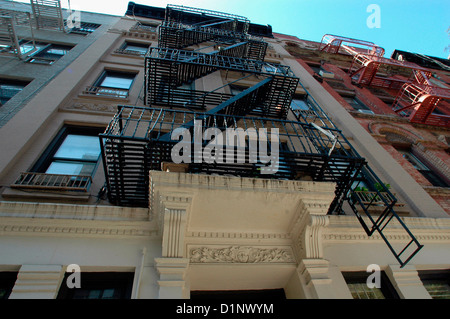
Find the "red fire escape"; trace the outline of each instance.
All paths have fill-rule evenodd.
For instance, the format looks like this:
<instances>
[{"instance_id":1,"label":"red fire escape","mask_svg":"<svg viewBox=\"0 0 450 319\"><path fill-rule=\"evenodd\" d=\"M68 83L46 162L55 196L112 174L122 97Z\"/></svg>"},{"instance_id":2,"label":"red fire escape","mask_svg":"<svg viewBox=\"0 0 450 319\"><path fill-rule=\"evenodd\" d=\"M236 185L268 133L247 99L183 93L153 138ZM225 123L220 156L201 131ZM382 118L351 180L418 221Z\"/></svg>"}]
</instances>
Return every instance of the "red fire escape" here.
<instances>
[{"instance_id":1,"label":"red fire escape","mask_svg":"<svg viewBox=\"0 0 450 319\"><path fill-rule=\"evenodd\" d=\"M428 74L415 71L415 77L416 81L412 83L405 83L401 89L393 105L393 108L396 113L402 116L409 118L411 122L415 123L432 125L446 127L450 127L450 113L450 105L447 100L450 100L450 89L441 88L435 86L430 82Z\"/></svg>"},{"instance_id":2,"label":"red fire escape","mask_svg":"<svg viewBox=\"0 0 450 319\"><path fill-rule=\"evenodd\" d=\"M353 60L349 72L353 82L359 85L379 87L398 91L397 96L392 106L393 110L400 116L407 117L414 123L450 127L450 89L438 87L431 82L432 72L428 69L410 62L384 58L384 50L370 42L338 36L324 35L319 50L324 52L349 54L353 56ZM401 70L402 75L394 74Z\"/></svg>"}]
</instances>

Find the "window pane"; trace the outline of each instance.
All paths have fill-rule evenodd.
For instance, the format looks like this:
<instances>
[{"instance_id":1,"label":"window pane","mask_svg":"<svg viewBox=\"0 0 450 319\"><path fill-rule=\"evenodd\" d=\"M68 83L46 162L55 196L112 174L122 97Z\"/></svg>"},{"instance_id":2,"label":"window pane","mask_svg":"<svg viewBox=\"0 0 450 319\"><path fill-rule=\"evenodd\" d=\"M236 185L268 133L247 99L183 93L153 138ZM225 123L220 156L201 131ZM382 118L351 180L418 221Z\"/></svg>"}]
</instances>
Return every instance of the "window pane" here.
<instances>
[{"instance_id":1,"label":"window pane","mask_svg":"<svg viewBox=\"0 0 450 319\"><path fill-rule=\"evenodd\" d=\"M4 79L0 79L0 104L4 104L18 93L23 90L23 89L27 84L27 83L19 81Z\"/></svg>"},{"instance_id":2,"label":"window pane","mask_svg":"<svg viewBox=\"0 0 450 319\"><path fill-rule=\"evenodd\" d=\"M439 283L433 282L435 283L425 283L424 285L427 290L432 298L435 299L450 299L450 285L445 283Z\"/></svg>"},{"instance_id":3,"label":"window pane","mask_svg":"<svg viewBox=\"0 0 450 319\"><path fill-rule=\"evenodd\" d=\"M376 288L370 289L372 288L368 288L367 284L362 284L355 283L357 284L349 284L348 286L352 295L354 299L385 299L384 295L383 294L380 289Z\"/></svg>"},{"instance_id":4,"label":"window pane","mask_svg":"<svg viewBox=\"0 0 450 319\"><path fill-rule=\"evenodd\" d=\"M100 85L102 87L106 87L129 90L131 86L134 79L134 77L126 76L115 75L107 74L103 80Z\"/></svg>"},{"instance_id":5,"label":"window pane","mask_svg":"<svg viewBox=\"0 0 450 319\"><path fill-rule=\"evenodd\" d=\"M129 43L127 43L125 47L125 50L140 52L140 53L145 54L147 53L149 46L150 45L144 45Z\"/></svg>"},{"instance_id":6,"label":"window pane","mask_svg":"<svg viewBox=\"0 0 450 319\"><path fill-rule=\"evenodd\" d=\"M73 159L85 160L92 161L97 161L100 155L100 146L98 137L92 136L72 135L68 135L59 149L55 155L56 158Z\"/></svg>"},{"instance_id":7,"label":"window pane","mask_svg":"<svg viewBox=\"0 0 450 319\"><path fill-rule=\"evenodd\" d=\"M291 103L291 106L292 110L302 110L306 111L309 110L309 106L305 100L299 99L293 99Z\"/></svg>"},{"instance_id":8,"label":"window pane","mask_svg":"<svg viewBox=\"0 0 450 319\"><path fill-rule=\"evenodd\" d=\"M54 161L50 165L46 172L48 174L74 175L82 175L87 176L92 175L95 168L96 164L92 163L75 163L69 162Z\"/></svg>"},{"instance_id":9,"label":"window pane","mask_svg":"<svg viewBox=\"0 0 450 319\"><path fill-rule=\"evenodd\" d=\"M115 290L113 289L105 289L103 292L102 300L103 299L112 299L114 298Z\"/></svg>"}]
</instances>

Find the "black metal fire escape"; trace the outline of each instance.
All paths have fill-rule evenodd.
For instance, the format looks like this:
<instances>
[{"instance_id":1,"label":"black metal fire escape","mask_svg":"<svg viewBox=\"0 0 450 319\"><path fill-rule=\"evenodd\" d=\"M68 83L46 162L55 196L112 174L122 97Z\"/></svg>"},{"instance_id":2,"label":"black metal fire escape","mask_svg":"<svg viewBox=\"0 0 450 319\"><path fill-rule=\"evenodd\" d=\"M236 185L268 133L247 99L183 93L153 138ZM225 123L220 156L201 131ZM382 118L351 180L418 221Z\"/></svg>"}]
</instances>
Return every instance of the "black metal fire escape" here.
<instances>
[{"instance_id":1,"label":"black metal fire escape","mask_svg":"<svg viewBox=\"0 0 450 319\"><path fill-rule=\"evenodd\" d=\"M373 220L372 226L368 226L356 206L363 205L363 212L368 213L367 203L359 201L353 196L355 182L363 173L367 174L367 163L355 150L319 107L315 107L315 116L304 117L293 113L290 106L299 81L288 66L270 64L264 61L267 45L263 40L248 36L249 21L242 17L198 9L168 5L166 12L166 18L159 29L159 46L150 49L145 59L145 107L131 106L119 106L118 111L105 132L100 137L109 198L114 205L126 206L149 207L149 171L161 170L164 163L172 162L171 150L179 141L172 140L171 134L177 129L186 128L193 134L196 121L201 121L201 130L214 128L223 131L229 128L248 130L254 129L259 138L270 139L258 129L278 129L281 143L279 154L279 167L274 175L260 175L265 166L260 163L250 163L251 151L248 144L236 146L234 150L240 149L245 160L241 162L223 163L191 162L187 168L187 173L230 175L243 177L322 181L336 183L336 197L330 208L330 213L339 213L345 200L352 207L370 236L376 231L381 232L389 221L398 217L392 209L392 203L387 203L386 211L380 220ZM215 72L233 72L251 78L257 83L235 95L227 93L223 90L229 83L212 91L201 91L188 88L193 82ZM403 223L402 225L413 239L408 248L413 242L418 247L405 262L392 246L386 238L382 235L400 263L404 265L421 247ZM193 51L191 47L208 42L210 52ZM196 158L198 150L193 146L189 155L192 159Z\"/></svg>"}]
</instances>

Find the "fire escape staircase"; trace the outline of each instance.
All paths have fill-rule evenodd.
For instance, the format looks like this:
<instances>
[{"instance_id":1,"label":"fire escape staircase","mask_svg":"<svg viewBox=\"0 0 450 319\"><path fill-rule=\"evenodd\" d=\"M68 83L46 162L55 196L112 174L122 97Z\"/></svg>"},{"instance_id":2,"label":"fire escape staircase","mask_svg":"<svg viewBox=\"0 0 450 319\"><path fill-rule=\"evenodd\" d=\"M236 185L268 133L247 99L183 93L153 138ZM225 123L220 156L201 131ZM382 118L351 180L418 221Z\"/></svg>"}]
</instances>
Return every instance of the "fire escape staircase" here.
<instances>
[{"instance_id":1,"label":"fire escape staircase","mask_svg":"<svg viewBox=\"0 0 450 319\"><path fill-rule=\"evenodd\" d=\"M265 48L254 58L247 36L248 22L214 13L214 18L186 25L189 15L197 13L197 9L168 6L159 41L168 47L151 48L145 58L145 107L133 106L119 106L116 114L100 139L109 200L118 206L148 207L151 197L148 176L150 170L162 170L165 163L173 162L171 151L181 141L172 139L173 133L180 129L188 130L194 141L182 141L191 147L185 153L192 161L185 166L188 173L214 174L256 178L269 178L293 180L310 180L336 183L336 196L330 208L329 214L341 212L344 205L350 205L369 236L378 231L403 267L422 247L393 210L396 200L392 193L389 201L384 197L384 212L377 220L371 217L370 208L374 201L368 203L356 196L355 180L370 171L364 158L360 156L337 128L327 119L318 124L298 117L293 121L287 119L293 97L299 81L288 67L281 65L274 66L264 62ZM249 162L252 152L249 140L245 145L234 145L239 154L232 154L238 160L240 149L246 161L231 163L196 161L207 142L200 141L200 151L195 145L195 135L199 130L214 129L224 132L228 128L254 130L260 139L262 133L269 144L269 149L275 145L267 136L267 130L278 129L280 142L279 165L277 172L271 175L260 175L266 164ZM211 91L194 91L185 87L194 81L217 71L236 72L257 78L257 84L236 95L216 92L224 87ZM412 240L399 252L389 241L382 231L395 220ZM214 52L204 53L182 49L205 41L221 41ZM320 111L316 119L323 117L324 112ZM226 36L228 43L222 42ZM416 247L412 252L407 250Z\"/></svg>"},{"instance_id":2,"label":"fire escape staircase","mask_svg":"<svg viewBox=\"0 0 450 319\"><path fill-rule=\"evenodd\" d=\"M406 117L413 123L424 124L445 127L450 127L450 115L438 114L434 113L441 101L450 100L450 89L440 88L432 85L427 76L421 72L416 72L416 81L413 83L405 83L393 103L393 110L401 116ZM446 112L450 111L449 104L447 104Z\"/></svg>"},{"instance_id":3,"label":"fire escape staircase","mask_svg":"<svg viewBox=\"0 0 450 319\"><path fill-rule=\"evenodd\" d=\"M384 88L398 90L398 94L393 104L392 109L398 114L404 117L408 117L412 123L431 125L445 127L450 127L450 105L448 101L450 98L450 89L437 87L431 83L432 72L427 69L410 62L384 58L383 56L384 50L369 42L347 38L339 36L325 35L322 40L319 51L337 54L343 51L353 56L352 64L348 72L353 82L358 85L371 86ZM402 70L405 76L384 76L383 73L391 68ZM346 44L358 45L366 47L366 53L362 53L360 49L358 50ZM446 114L437 114L435 111L441 102Z\"/></svg>"},{"instance_id":4,"label":"fire escape staircase","mask_svg":"<svg viewBox=\"0 0 450 319\"><path fill-rule=\"evenodd\" d=\"M14 55L21 59L36 51L36 48L31 16L29 12L23 12L1 9L0 12L0 54ZM30 50L24 54L21 46L26 45L30 47Z\"/></svg>"}]
</instances>

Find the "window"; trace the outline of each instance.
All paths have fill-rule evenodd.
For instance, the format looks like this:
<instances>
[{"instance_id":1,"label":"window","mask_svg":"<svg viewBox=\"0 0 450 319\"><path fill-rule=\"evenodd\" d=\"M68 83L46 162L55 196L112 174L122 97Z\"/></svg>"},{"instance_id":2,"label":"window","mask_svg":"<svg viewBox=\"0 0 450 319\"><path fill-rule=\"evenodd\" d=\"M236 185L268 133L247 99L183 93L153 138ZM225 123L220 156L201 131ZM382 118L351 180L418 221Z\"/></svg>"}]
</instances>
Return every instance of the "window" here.
<instances>
[{"instance_id":1,"label":"window","mask_svg":"<svg viewBox=\"0 0 450 319\"><path fill-rule=\"evenodd\" d=\"M41 48L26 61L30 63L47 64L52 64L68 53L73 47L68 45L62 45L50 44Z\"/></svg>"},{"instance_id":2,"label":"window","mask_svg":"<svg viewBox=\"0 0 450 319\"><path fill-rule=\"evenodd\" d=\"M237 95L241 93L247 89L247 88L239 86L234 85L230 85L230 90L232 95Z\"/></svg>"},{"instance_id":3,"label":"window","mask_svg":"<svg viewBox=\"0 0 450 319\"><path fill-rule=\"evenodd\" d=\"M145 56L150 46L149 44L139 43L130 42L126 41L122 47L117 51L118 53L129 54L140 56Z\"/></svg>"},{"instance_id":4,"label":"window","mask_svg":"<svg viewBox=\"0 0 450 319\"><path fill-rule=\"evenodd\" d=\"M29 82L7 79L0 79L0 107L10 100L13 97L18 93L22 91L25 86L29 84Z\"/></svg>"},{"instance_id":5,"label":"window","mask_svg":"<svg viewBox=\"0 0 450 319\"><path fill-rule=\"evenodd\" d=\"M449 187L446 181L437 174L432 170L422 161L416 156L412 153L410 149L396 148L399 153L410 163L412 164L414 168L420 172L433 186L442 187Z\"/></svg>"},{"instance_id":6,"label":"window","mask_svg":"<svg viewBox=\"0 0 450 319\"><path fill-rule=\"evenodd\" d=\"M321 68L321 66L316 64L308 64L308 66L315 72L313 73L320 74Z\"/></svg>"},{"instance_id":7,"label":"window","mask_svg":"<svg viewBox=\"0 0 450 319\"><path fill-rule=\"evenodd\" d=\"M234 300L259 300L263 299L272 300L286 300L286 297L284 289L271 289L269 290L250 290L228 291L191 291L191 299L196 300L228 300L226 299Z\"/></svg>"},{"instance_id":8,"label":"window","mask_svg":"<svg viewBox=\"0 0 450 319\"><path fill-rule=\"evenodd\" d=\"M68 277L72 273L67 273L62 283L57 299L130 299L133 285L134 273L81 273L81 288L77 288L69 289L66 284Z\"/></svg>"},{"instance_id":9,"label":"window","mask_svg":"<svg viewBox=\"0 0 450 319\"><path fill-rule=\"evenodd\" d=\"M345 97L345 96L343 97L346 102L356 110L362 113L370 114L374 114L374 112L370 110L370 108L365 105L360 100L355 97Z\"/></svg>"},{"instance_id":10,"label":"window","mask_svg":"<svg viewBox=\"0 0 450 319\"><path fill-rule=\"evenodd\" d=\"M101 153L98 135L103 129L87 127L64 127L31 171L48 174L55 174L77 176L92 176L97 166Z\"/></svg>"},{"instance_id":11,"label":"window","mask_svg":"<svg viewBox=\"0 0 450 319\"><path fill-rule=\"evenodd\" d=\"M317 115L310 103L307 96L294 96L293 100L291 102L291 108L293 112L298 118L302 118L304 120L313 119L317 118Z\"/></svg>"},{"instance_id":12,"label":"window","mask_svg":"<svg viewBox=\"0 0 450 319\"><path fill-rule=\"evenodd\" d=\"M303 97L297 96L296 98L295 96L291 103L291 109L294 111L309 111L310 109L309 103L307 101L305 97Z\"/></svg>"},{"instance_id":13,"label":"window","mask_svg":"<svg viewBox=\"0 0 450 319\"><path fill-rule=\"evenodd\" d=\"M17 272L1 272L0 275L0 300L4 299L8 299L12 291L16 281L17 277Z\"/></svg>"},{"instance_id":14,"label":"window","mask_svg":"<svg viewBox=\"0 0 450 319\"><path fill-rule=\"evenodd\" d=\"M367 284L367 280L371 273L363 272L349 272L347 273L343 273L344 278L347 283L349 289L354 299L399 299L398 294L387 276L384 272L381 272L381 277L380 288L369 288Z\"/></svg>"},{"instance_id":15,"label":"window","mask_svg":"<svg viewBox=\"0 0 450 319\"><path fill-rule=\"evenodd\" d=\"M132 85L136 76L136 73L126 73L124 72L105 70L96 82L93 87L89 89L86 93L91 94L116 97L123 98L127 98Z\"/></svg>"},{"instance_id":16,"label":"window","mask_svg":"<svg viewBox=\"0 0 450 319\"><path fill-rule=\"evenodd\" d=\"M427 290L430 295L434 299L450 299L450 270L448 271L425 271L419 272L419 276L424 286Z\"/></svg>"},{"instance_id":17,"label":"window","mask_svg":"<svg viewBox=\"0 0 450 319\"><path fill-rule=\"evenodd\" d=\"M131 87L135 77L135 74L130 74L121 72L111 71L105 71L99 79L96 86L107 88L114 88L118 89L129 90Z\"/></svg>"},{"instance_id":18,"label":"window","mask_svg":"<svg viewBox=\"0 0 450 319\"><path fill-rule=\"evenodd\" d=\"M81 21L79 26L76 25L76 23L74 27L70 29L70 33L73 34L87 35L94 32L97 29L101 26L100 24L82 22Z\"/></svg>"},{"instance_id":19,"label":"window","mask_svg":"<svg viewBox=\"0 0 450 319\"><path fill-rule=\"evenodd\" d=\"M280 73L282 73L282 71L278 68L276 64L268 64L264 66L265 72L273 74Z\"/></svg>"}]
</instances>

